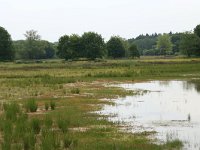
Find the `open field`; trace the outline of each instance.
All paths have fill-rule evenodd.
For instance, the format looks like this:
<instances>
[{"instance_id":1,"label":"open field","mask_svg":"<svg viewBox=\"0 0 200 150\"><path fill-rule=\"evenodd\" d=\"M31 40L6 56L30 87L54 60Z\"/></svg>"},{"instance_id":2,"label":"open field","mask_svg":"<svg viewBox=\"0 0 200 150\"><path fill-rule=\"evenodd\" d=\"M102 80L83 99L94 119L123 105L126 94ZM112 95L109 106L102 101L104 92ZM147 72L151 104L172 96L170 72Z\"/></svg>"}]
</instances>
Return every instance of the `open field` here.
<instances>
[{"instance_id":1,"label":"open field","mask_svg":"<svg viewBox=\"0 0 200 150\"><path fill-rule=\"evenodd\" d=\"M118 60L92 61L91 62L85 61L67 62L59 60L51 60L43 62L16 62L0 63L0 111L1 119L0 128L1 126L0 137L1 149L43 149L47 150L52 149L102 150L103 149L113 150L118 149L122 150L133 149L147 149L151 150L172 149L179 149L182 144L178 141L169 142L162 145L155 145L148 137L151 133L134 134L124 133L119 130L120 126L107 121L106 116L102 116L90 112L100 110L103 104L113 104L106 99L136 94L134 91L126 91L120 88L108 87L105 85L124 82L136 82L150 80L186 79L188 80L200 78L200 59L196 58L192 59L155 59L151 58L147 59L142 58L141 60ZM36 106L36 112L33 110Z\"/></svg>"}]
</instances>

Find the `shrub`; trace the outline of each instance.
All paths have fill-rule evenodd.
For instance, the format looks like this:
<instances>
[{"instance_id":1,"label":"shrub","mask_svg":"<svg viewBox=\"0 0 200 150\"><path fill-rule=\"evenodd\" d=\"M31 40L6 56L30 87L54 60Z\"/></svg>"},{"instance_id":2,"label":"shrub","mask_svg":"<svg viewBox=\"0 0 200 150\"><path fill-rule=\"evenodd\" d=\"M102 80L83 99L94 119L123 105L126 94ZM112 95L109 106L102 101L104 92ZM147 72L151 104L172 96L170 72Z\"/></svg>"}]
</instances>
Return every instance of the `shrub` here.
<instances>
[{"instance_id":1,"label":"shrub","mask_svg":"<svg viewBox=\"0 0 200 150\"><path fill-rule=\"evenodd\" d=\"M34 99L30 99L32 100L28 100L28 102L27 102L25 107L26 107L27 112L36 112L38 107L38 106Z\"/></svg>"}]
</instances>

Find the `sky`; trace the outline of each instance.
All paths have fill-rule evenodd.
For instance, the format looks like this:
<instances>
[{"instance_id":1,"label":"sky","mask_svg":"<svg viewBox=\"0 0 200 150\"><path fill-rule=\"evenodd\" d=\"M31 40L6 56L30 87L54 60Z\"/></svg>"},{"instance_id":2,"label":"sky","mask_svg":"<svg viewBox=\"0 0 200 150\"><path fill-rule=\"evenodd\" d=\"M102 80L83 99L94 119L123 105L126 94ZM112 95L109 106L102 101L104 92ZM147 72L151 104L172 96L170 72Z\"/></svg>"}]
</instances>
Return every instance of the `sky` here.
<instances>
[{"instance_id":1,"label":"sky","mask_svg":"<svg viewBox=\"0 0 200 150\"><path fill-rule=\"evenodd\" d=\"M183 32L193 30L197 24L200 24L200 0L0 0L0 26L4 27L11 35L13 40L25 39L24 34L27 30L33 29L38 31L42 38L42 39L54 42L58 41L59 37L66 34L69 35L74 33L81 35L85 32L92 31L98 32L100 34L107 40L115 34L127 39L135 37L141 34L163 33L176 32Z\"/></svg>"}]
</instances>

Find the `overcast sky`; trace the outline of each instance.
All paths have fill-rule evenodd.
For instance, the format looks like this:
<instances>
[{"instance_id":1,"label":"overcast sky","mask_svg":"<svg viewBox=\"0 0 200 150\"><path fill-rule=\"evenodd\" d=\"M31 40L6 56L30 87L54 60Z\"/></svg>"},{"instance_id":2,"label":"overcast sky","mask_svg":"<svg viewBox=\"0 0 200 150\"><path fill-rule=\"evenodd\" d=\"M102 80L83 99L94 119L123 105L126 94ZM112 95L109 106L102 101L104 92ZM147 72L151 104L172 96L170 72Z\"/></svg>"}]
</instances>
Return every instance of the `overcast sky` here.
<instances>
[{"instance_id":1,"label":"overcast sky","mask_svg":"<svg viewBox=\"0 0 200 150\"><path fill-rule=\"evenodd\" d=\"M69 34L76 33L80 35L85 32L90 31L94 31L100 33L106 40L113 35L119 35L127 39L138 36L139 34L152 33L160 33L172 31L175 32L182 32L191 30L198 24L200 24L200 0L0 0L0 26L6 28L11 35L13 40L25 39L23 35L26 30L32 29L37 30L44 40L57 41L59 37L65 34Z\"/></svg>"}]
</instances>

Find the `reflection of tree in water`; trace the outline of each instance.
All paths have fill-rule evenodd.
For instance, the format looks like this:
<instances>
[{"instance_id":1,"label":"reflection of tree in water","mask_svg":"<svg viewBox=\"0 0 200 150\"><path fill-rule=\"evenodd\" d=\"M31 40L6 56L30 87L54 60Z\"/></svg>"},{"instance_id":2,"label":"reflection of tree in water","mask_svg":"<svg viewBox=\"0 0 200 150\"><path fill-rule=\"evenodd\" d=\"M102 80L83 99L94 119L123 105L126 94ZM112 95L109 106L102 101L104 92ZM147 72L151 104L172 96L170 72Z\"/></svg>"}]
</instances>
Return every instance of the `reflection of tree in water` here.
<instances>
[{"instance_id":1,"label":"reflection of tree in water","mask_svg":"<svg viewBox=\"0 0 200 150\"><path fill-rule=\"evenodd\" d=\"M200 80L190 80L192 81L184 82L183 88L187 90L192 89L194 89L198 92L200 92Z\"/></svg>"},{"instance_id":2,"label":"reflection of tree in water","mask_svg":"<svg viewBox=\"0 0 200 150\"><path fill-rule=\"evenodd\" d=\"M168 87L170 85L170 81L161 81L160 80L159 85L162 86Z\"/></svg>"}]
</instances>

